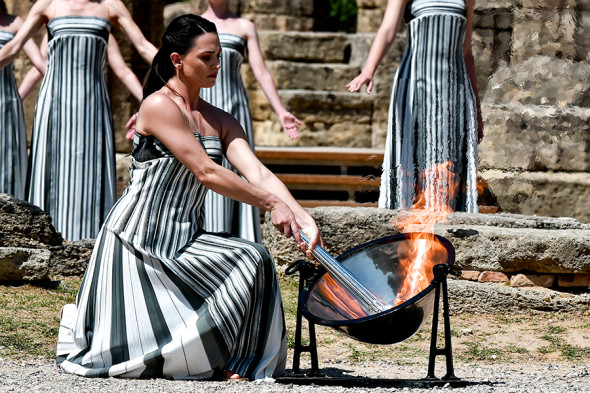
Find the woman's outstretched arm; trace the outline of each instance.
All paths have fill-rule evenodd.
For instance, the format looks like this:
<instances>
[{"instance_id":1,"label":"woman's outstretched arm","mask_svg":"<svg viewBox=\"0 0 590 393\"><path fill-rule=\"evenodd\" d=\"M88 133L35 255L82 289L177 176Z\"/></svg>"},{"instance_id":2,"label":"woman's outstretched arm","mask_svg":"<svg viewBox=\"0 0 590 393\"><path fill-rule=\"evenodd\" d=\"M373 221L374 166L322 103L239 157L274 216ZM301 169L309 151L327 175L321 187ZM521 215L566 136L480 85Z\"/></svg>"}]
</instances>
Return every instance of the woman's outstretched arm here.
<instances>
[{"instance_id":1,"label":"woman's outstretched arm","mask_svg":"<svg viewBox=\"0 0 590 393\"><path fill-rule=\"evenodd\" d=\"M367 93L371 93L373 86L373 78L376 70L384 55L389 49L395 38L407 0L388 0L384 16L381 24L375 37L365 64L360 74L351 81L346 86L349 92L358 92L363 85L367 84Z\"/></svg>"},{"instance_id":2,"label":"woman's outstretched arm","mask_svg":"<svg viewBox=\"0 0 590 393\"><path fill-rule=\"evenodd\" d=\"M147 40L133 19L130 13L123 2L120 0L107 0L107 4L109 5L109 13L111 14L117 25L119 25L128 37L139 53L142 58L150 65L154 57L157 52L157 48Z\"/></svg>"},{"instance_id":3,"label":"woman's outstretched arm","mask_svg":"<svg viewBox=\"0 0 590 393\"><path fill-rule=\"evenodd\" d=\"M34 34L40 28L42 24L47 22L48 19L45 11L49 6L53 0L38 0L31 8L27 17L22 24L13 38L0 49L0 68L3 68L14 61L15 58L20 51ZM38 59L32 60L36 68L39 64L39 71L43 74L45 71L45 65L43 60L38 64Z\"/></svg>"},{"instance_id":4,"label":"woman's outstretched arm","mask_svg":"<svg viewBox=\"0 0 590 393\"><path fill-rule=\"evenodd\" d=\"M179 161L193 173L204 186L227 197L262 208L271 212L272 224L287 237L293 236L302 250L311 258L311 248L320 241L319 232L313 219L294 199L277 177L258 168L257 164L245 164L252 160L258 161L246 142L244 132L238 122L228 114L210 106L222 123L224 144L228 147L226 153L231 163L246 177L246 181L232 171L212 161L195 137L187 119L178 106L172 99L161 93L154 93L145 99L140 109L136 127L139 133L153 135L165 145ZM299 236L299 228L305 229L312 241L307 249ZM269 181L265 184L259 183L264 179ZM254 171L258 171L262 175L257 175Z\"/></svg>"},{"instance_id":5,"label":"woman's outstretched arm","mask_svg":"<svg viewBox=\"0 0 590 393\"><path fill-rule=\"evenodd\" d=\"M138 101L142 101L142 86L138 78L128 66L121 53L117 42L114 36L110 33L107 49L107 57L109 65L115 74Z\"/></svg>"},{"instance_id":6,"label":"woman's outstretched arm","mask_svg":"<svg viewBox=\"0 0 590 393\"><path fill-rule=\"evenodd\" d=\"M297 126L301 124L300 120L288 111L285 108L279 96L273 79L264 62L263 56L260 47L258 37L255 26L252 22L245 20L239 20L242 25L242 30L246 36L248 52L248 60L255 77L279 118L282 127L290 138L295 139L299 136Z\"/></svg>"}]
</instances>

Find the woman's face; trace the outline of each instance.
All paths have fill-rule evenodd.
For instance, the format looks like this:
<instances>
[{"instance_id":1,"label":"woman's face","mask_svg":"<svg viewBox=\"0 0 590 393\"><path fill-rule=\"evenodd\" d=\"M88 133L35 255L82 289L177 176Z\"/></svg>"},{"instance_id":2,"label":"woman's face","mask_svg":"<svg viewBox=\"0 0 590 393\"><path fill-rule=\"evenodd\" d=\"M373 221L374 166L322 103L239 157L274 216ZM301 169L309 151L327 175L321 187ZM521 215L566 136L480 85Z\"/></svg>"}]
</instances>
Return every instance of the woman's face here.
<instances>
[{"instance_id":1,"label":"woman's face","mask_svg":"<svg viewBox=\"0 0 590 393\"><path fill-rule=\"evenodd\" d=\"M195 44L191 50L181 57L182 63L182 73L186 79L187 84L205 88L214 86L220 66L220 57L221 47L217 33L206 33L196 38Z\"/></svg>"}]
</instances>

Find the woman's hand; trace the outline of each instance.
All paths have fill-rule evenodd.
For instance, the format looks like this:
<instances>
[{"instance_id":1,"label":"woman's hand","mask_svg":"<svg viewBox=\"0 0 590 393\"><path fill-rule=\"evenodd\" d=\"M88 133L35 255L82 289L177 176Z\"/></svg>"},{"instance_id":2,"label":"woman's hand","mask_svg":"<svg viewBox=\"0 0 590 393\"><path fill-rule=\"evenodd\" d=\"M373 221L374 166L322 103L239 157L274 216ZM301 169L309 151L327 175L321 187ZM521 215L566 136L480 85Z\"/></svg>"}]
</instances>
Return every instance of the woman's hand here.
<instances>
[{"instance_id":1,"label":"woman's hand","mask_svg":"<svg viewBox=\"0 0 590 393\"><path fill-rule=\"evenodd\" d=\"M346 85L349 92L355 92L359 91L362 86L366 84L367 86L367 93L370 94L372 90L373 86L373 77L363 72L362 71L359 75Z\"/></svg>"},{"instance_id":2,"label":"woman's hand","mask_svg":"<svg viewBox=\"0 0 590 393\"><path fill-rule=\"evenodd\" d=\"M298 248L305 254L308 259L312 260L316 259L313 256L312 252L318 244L323 247L323 241L321 238L319 231L315 222L312 218L309 223L301 223L300 226L301 230L308 236L310 240L309 245L302 241L298 242Z\"/></svg>"},{"instance_id":3,"label":"woman's hand","mask_svg":"<svg viewBox=\"0 0 590 393\"><path fill-rule=\"evenodd\" d=\"M125 137L128 140L133 140L134 136L137 118L138 114L136 113L132 115L128 121L125 126L128 130Z\"/></svg>"},{"instance_id":4,"label":"woman's hand","mask_svg":"<svg viewBox=\"0 0 590 393\"><path fill-rule=\"evenodd\" d=\"M301 125L301 121L291 113L286 111L279 115L279 121L282 127L288 136L292 139L296 139L299 137L297 125Z\"/></svg>"}]
</instances>

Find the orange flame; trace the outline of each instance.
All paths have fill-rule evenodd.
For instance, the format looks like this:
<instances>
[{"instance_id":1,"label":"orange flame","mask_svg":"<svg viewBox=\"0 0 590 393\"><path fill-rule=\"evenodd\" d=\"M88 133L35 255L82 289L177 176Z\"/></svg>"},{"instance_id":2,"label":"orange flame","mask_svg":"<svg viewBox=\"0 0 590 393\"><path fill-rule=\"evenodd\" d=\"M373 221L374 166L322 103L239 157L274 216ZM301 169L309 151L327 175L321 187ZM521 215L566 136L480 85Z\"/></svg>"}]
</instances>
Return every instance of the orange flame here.
<instances>
[{"instance_id":1,"label":"orange flame","mask_svg":"<svg viewBox=\"0 0 590 393\"><path fill-rule=\"evenodd\" d=\"M433 279L432 269L434 265L447 262L448 255L446 249L434 235L434 224L445 219L452 210L450 204L454 197L458 186L455 175L452 171L452 162L447 162L435 166L423 172L420 178L416 202L412 207L410 214L393 223L401 232L407 234L407 241L402 243L398 249L399 262L397 274L403 281L393 305L398 305L408 300L426 288Z\"/></svg>"}]
</instances>

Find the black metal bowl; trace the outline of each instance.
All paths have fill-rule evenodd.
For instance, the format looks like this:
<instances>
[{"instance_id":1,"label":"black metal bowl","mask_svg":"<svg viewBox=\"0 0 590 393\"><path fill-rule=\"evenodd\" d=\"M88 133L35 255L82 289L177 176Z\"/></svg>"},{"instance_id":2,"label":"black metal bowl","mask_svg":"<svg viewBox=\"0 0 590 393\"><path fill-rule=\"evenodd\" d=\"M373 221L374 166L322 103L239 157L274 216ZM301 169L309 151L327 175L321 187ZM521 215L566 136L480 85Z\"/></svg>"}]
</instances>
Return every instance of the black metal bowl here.
<instances>
[{"instance_id":1,"label":"black metal bowl","mask_svg":"<svg viewBox=\"0 0 590 393\"><path fill-rule=\"evenodd\" d=\"M405 340L417 332L431 314L434 307L435 289L438 284L431 281L430 285L408 300L396 306L376 314L355 318L343 312L329 300L323 297L318 289L326 278L327 273L319 276L304 288L299 297L299 306L303 315L313 323L331 327L359 341L374 344L392 344ZM381 298L384 302L393 304L401 281L396 273L398 261L398 247L409 238L410 234L403 233L382 238L358 246L335 258L340 262L363 284ZM441 262L452 266L455 259L454 247L448 240L440 236L434 235L446 250L446 260Z\"/></svg>"}]
</instances>

